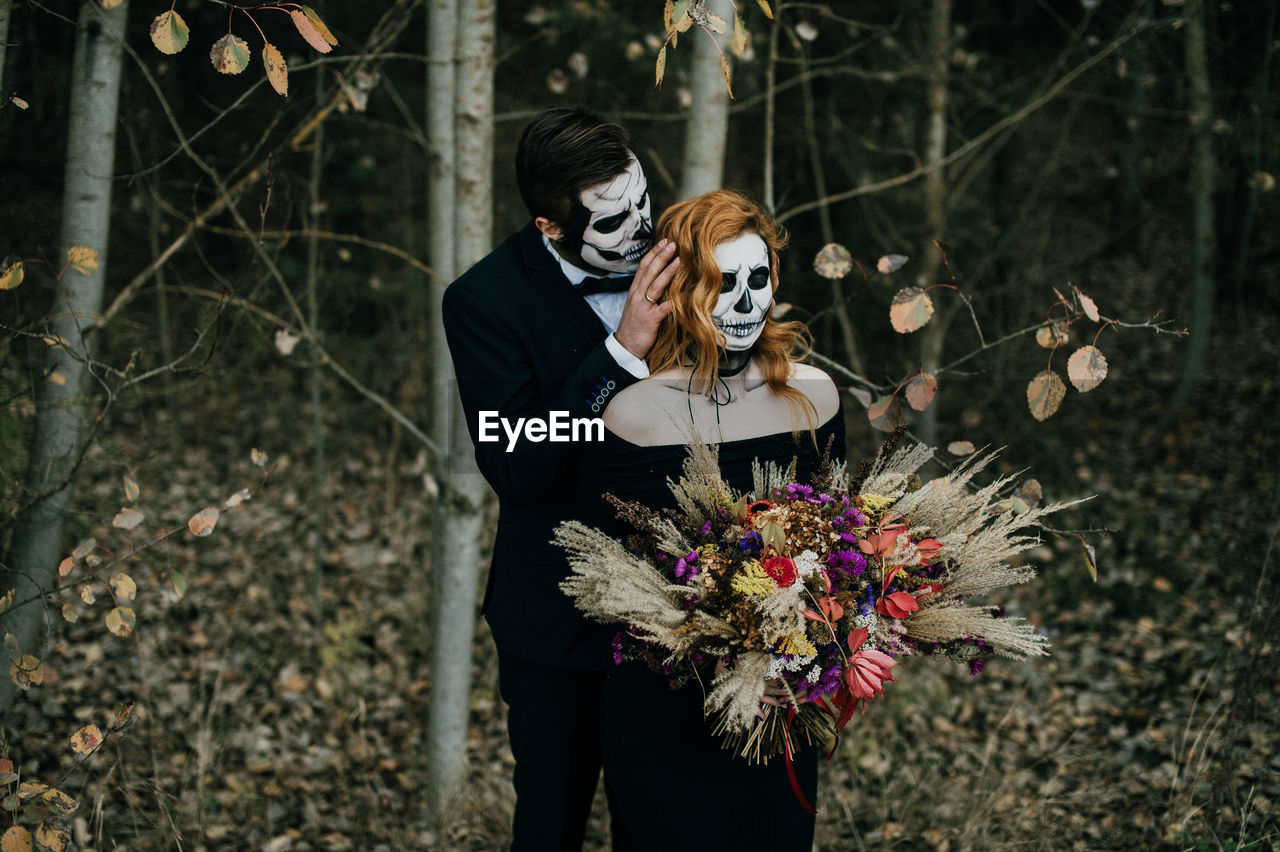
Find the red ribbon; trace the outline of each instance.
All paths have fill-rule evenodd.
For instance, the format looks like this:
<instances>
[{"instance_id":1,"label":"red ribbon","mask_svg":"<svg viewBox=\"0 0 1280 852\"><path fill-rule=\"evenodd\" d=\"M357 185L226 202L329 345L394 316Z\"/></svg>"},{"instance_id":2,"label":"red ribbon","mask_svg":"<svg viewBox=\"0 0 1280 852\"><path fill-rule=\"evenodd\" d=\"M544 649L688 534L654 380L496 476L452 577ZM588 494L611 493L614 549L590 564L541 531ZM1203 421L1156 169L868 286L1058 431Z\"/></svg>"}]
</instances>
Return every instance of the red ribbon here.
<instances>
[{"instance_id":1,"label":"red ribbon","mask_svg":"<svg viewBox=\"0 0 1280 852\"><path fill-rule=\"evenodd\" d=\"M793 764L789 734L784 739L784 751L785 763L792 790L798 801L805 811L811 815L816 815L816 810L808 801L800 788ZM797 710L793 705L788 711L787 724L789 730Z\"/></svg>"}]
</instances>

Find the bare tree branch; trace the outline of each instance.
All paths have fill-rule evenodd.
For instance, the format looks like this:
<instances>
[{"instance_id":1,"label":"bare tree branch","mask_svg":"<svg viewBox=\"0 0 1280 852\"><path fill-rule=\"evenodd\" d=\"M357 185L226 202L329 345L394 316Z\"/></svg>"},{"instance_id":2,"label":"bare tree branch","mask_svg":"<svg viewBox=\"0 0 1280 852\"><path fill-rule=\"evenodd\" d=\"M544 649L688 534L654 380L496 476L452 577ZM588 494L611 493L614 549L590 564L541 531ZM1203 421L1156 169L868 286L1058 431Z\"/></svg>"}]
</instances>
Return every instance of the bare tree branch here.
<instances>
[{"instance_id":1,"label":"bare tree branch","mask_svg":"<svg viewBox=\"0 0 1280 852\"><path fill-rule=\"evenodd\" d=\"M776 216L779 225L799 214L863 195L872 194L908 183L928 173L943 168L973 152L1008 128L1019 123L1055 99L1079 77L1105 59L1145 29L1157 25L1153 21L1139 24L1069 71L1046 91L1013 113L999 121L940 160L928 165L923 165L892 178L852 188L837 194L801 204Z\"/></svg>"},{"instance_id":2,"label":"bare tree branch","mask_svg":"<svg viewBox=\"0 0 1280 852\"><path fill-rule=\"evenodd\" d=\"M97 325L105 326L134 298L143 284L180 249L191 239L197 229L219 214L266 175L270 157L263 159L224 191L220 190L217 198L194 217L183 231L145 268L126 285L100 317ZM363 51L351 59L351 74L374 67L405 26L420 0L397 0L383 15L367 40ZM317 127L349 99L341 86L332 86L326 99L309 114L279 148L298 151L306 144ZM192 155L190 140L182 135L170 107L140 57L126 44L127 49L156 93L162 108L171 125L179 134L181 149Z\"/></svg>"}]
</instances>

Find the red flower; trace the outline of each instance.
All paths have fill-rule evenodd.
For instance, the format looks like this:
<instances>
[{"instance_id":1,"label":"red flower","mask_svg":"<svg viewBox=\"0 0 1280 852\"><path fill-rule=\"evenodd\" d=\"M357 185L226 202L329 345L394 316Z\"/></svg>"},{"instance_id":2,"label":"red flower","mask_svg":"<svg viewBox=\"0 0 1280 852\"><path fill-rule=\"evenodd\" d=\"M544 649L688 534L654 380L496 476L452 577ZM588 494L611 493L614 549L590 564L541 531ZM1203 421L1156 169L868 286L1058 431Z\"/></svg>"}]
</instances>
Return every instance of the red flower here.
<instances>
[{"instance_id":1,"label":"red flower","mask_svg":"<svg viewBox=\"0 0 1280 852\"><path fill-rule=\"evenodd\" d=\"M764 561L761 567L773 580L779 588L785 588L791 586L797 578L797 573L794 563L789 558L782 556L774 556Z\"/></svg>"},{"instance_id":2,"label":"red flower","mask_svg":"<svg viewBox=\"0 0 1280 852\"><path fill-rule=\"evenodd\" d=\"M880 614L897 619L902 619L920 608L914 596L907 592L896 592L881 598L877 603L876 609Z\"/></svg>"}]
</instances>

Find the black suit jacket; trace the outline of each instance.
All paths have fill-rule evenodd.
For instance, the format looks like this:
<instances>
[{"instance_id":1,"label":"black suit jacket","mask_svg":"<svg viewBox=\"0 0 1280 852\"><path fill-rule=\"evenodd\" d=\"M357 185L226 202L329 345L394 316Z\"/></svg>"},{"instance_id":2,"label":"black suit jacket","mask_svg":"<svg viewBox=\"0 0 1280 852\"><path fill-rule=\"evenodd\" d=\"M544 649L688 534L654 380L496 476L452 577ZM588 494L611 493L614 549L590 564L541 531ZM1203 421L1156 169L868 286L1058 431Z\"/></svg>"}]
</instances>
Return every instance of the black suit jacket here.
<instances>
[{"instance_id":1,"label":"black suit jacket","mask_svg":"<svg viewBox=\"0 0 1280 852\"><path fill-rule=\"evenodd\" d=\"M478 442L480 411L492 411L514 424L517 418L548 418L551 411L564 411L571 418L598 417L614 394L637 380L615 361L604 344L608 331L582 296L574 291L531 221L445 289L442 317L479 469L499 496L500 516L483 608L497 644L505 652L548 665L604 669L610 664L609 631L586 620L557 585L569 573L565 553L550 542L555 525L572 517L582 443L531 442L521 437L512 451L500 426L498 442Z\"/></svg>"}]
</instances>

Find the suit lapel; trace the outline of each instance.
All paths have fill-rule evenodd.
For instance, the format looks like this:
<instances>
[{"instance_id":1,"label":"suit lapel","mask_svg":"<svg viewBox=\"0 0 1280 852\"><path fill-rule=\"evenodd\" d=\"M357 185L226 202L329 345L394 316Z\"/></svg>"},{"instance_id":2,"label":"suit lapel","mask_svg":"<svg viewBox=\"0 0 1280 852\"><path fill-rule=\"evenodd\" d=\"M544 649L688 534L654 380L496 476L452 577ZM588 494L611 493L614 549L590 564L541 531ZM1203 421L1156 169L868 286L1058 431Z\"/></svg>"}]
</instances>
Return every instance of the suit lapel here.
<instances>
[{"instance_id":1,"label":"suit lapel","mask_svg":"<svg viewBox=\"0 0 1280 852\"><path fill-rule=\"evenodd\" d=\"M564 275L557 261L543 244L541 234L531 221L520 233L520 241L524 262L531 272L530 279L531 285L557 309L566 315L582 332L589 341L594 342L601 340L607 335L607 329L583 297L573 289Z\"/></svg>"}]
</instances>

